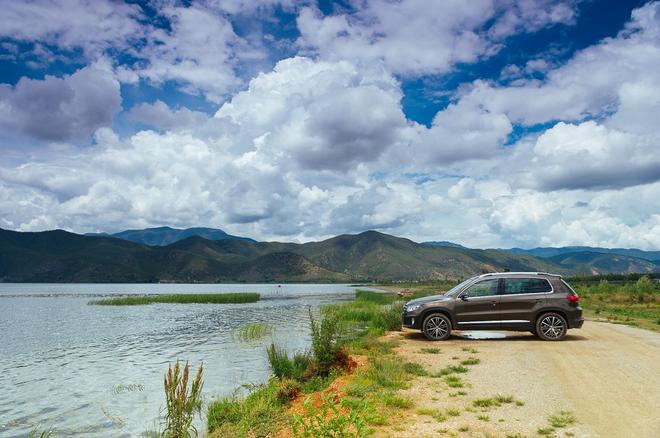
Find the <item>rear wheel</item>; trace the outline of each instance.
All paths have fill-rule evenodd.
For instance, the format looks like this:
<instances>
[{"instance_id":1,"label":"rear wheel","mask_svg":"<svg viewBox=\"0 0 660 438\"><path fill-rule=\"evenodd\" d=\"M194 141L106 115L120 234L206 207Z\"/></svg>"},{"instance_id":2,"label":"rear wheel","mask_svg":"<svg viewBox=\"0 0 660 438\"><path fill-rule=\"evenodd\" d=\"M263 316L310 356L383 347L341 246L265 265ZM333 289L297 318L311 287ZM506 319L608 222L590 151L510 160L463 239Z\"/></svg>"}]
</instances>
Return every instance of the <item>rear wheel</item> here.
<instances>
[{"instance_id":1,"label":"rear wheel","mask_svg":"<svg viewBox=\"0 0 660 438\"><path fill-rule=\"evenodd\" d=\"M451 322L446 315L439 313L435 313L427 316L424 320L422 326L422 331L427 339L434 341L446 340L450 336L451 330Z\"/></svg>"},{"instance_id":2,"label":"rear wheel","mask_svg":"<svg viewBox=\"0 0 660 438\"><path fill-rule=\"evenodd\" d=\"M547 341L557 341L563 339L567 331L567 323L564 317L556 313L546 313L539 317L536 324L536 332L539 337L540 338Z\"/></svg>"}]
</instances>

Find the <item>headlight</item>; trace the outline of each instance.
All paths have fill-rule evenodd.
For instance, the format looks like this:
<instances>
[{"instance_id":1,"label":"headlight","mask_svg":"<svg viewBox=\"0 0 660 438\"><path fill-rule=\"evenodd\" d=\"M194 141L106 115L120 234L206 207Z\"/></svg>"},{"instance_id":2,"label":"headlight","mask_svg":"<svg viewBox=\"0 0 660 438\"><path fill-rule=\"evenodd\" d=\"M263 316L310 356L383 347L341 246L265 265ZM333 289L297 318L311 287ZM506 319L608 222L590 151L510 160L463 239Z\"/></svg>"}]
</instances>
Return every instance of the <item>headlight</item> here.
<instances>
[{"instance_id":1,"label":"headlight","mask_svg":"<svg viewBox=\"0 0 660 438\"><path fill-rule=\"evenodd\" d=\"M414 304L410 305L407 305L405 308L406 312L412 312L417 310L422 306L419 304Z\"/></svg>"}]
</instances>

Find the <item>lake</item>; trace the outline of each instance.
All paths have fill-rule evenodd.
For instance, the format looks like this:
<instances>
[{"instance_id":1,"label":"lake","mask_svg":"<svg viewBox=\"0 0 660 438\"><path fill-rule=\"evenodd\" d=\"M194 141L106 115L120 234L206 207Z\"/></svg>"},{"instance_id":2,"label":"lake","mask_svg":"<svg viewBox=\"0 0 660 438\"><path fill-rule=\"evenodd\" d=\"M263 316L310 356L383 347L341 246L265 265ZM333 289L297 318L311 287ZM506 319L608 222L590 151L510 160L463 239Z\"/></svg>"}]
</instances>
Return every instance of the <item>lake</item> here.
<instances>
[{"instance_id":1,"label":"lake","mask_svg":"<svg viewBox=\"0 0 660 438\"><path fill-rule=\"evenodd\" d=\"M52 428L58 436L131 437L159 428L159 415L164 407L163 378L169 364L178 359L190 362L195 369L203 361L205 369L204 397L207 401L230 394L242 385L264 382L270 374L265 348L273 340L291 352L307 348L310 344L308 309L353 298L355 289L349 285L299 284L274 285L135 284L0 284L0 389L0 437L23 437L36 428L43 430ZM261 301L249 304L155 304L139 306L96 306L87 304L89 300L121 294L218 293L224 292L260 292ZM245 323L266 322L274 326L274 335L258 341L243 342L236 339L236 330ZM197 418L196 425L202 428L206 420Z\"/></svg>"}]
</instances>

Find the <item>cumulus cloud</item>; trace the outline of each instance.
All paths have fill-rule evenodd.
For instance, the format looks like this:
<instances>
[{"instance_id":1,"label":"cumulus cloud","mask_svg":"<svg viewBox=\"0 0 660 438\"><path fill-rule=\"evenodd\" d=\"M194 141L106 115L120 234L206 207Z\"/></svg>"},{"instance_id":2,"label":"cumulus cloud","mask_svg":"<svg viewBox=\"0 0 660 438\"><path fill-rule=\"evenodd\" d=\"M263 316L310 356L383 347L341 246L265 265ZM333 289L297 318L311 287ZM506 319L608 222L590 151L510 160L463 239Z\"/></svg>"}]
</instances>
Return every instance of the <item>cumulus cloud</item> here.
<instances>
[{"instance_id":1,"label":"cumulus cloud","mask_svg":"<svg viewBox=\"0 0 660 438\"><path fill-rule=\"evenodd\" d=\"M195 129L198 130L209 121L209 116L202 112L191 110L185 107L174 109L170 108L167 104L159 100L152 103L141 103L128 110L127 117L131 120L157 128L168 130Z\"/></svg>"},{"instance_id":2,"label":"cumulus cloud","mask_svg":"<svg viewBox=\"0 0 660 438\"><path fill-rule=\"evenodd\" d=\"M142 29L153 38L132 53L141 61L127 67L99 61L69 76L28 79L0 88L0 123L4 132L20 133L48 141L71 142L34 157L4 158L0 168L0 227L29 230L63 227L77 231L109 231L166 224L176 226L211 225L260 239L307 240L375 228L419 240L453 240L471 246L525 246L579 244L660 248L660 185L657 114L660 107L658 3L650 3L637 10L623 33L579 52L563 66L535 58L508 72L519 79L507 85L478 80L458 92L427 128L406 119L401 106L403 91L397 75L446 72L457 62L476 60L495 52L508 35L576 20L573 2L462 2L422 7L414 2L360 2L351 10L324 16L308 6L299 12L300 46L319 56L286 58L252 79L237 93L236 67L247 59L261 59L260 47L238 36L226 15L259 7L237 0L161 9L171 27ZM218 102L214 116L158 101L136 103L123 119L156 128L121 137L108 126L121 105L118 81L138 83L141 77L156 85L169 84ZM528 126L534 132L510 145L511 135ZM92 135L94 144L81 150L73 146L80 138ZM88 50L122 43L90 41ZM45 32L37 38L57 40L59 34Z\"/></svg>"},{"instance_id":3,"label":"cumulus cloud","mask_svg":"<svg viewBox=\"0 0 660 438\"><path fill-rule=\"evenodd\" d=\"M253 48L244 40L235 34L231 22L226 18L200 6L195 5L188 7L165 7L160 13L170 21L170 29L152 28L148 35L148 44L138 54L149 61L144 68L138 69L139 75L157 84L170 80L180 84L181 89L192 94L203 93L210 101L218 103L224 100L226 93L240 83L233 71L240 57L259 57L264 56Z\"/></svg>"},{"instance_id":4,"label":"cumulus cloud","mask_svg":"<svg viewBox=\"0 0 660 438\"><path fill-rule=\"evenodd\" d=\"M296 57L279 62L272 73L262 74L251 81L247 90L237 94L214 115L216 119L230 123L240 132L233 144L235 151L249 152L256 149L289 159L303 169L335 169L344 170L376 160L386 149L399 141L401 132L407 125L400 105L401 93L397 83L388 73L381 69L361 70L347 62L316 62L306 58Z\"/></svg>"},{"instance_id":5,"label":"cumulus cloud","mask_svg":"<svg viewBox=\"0 0 660 438\"><path fill-rule=\"evenodd\" d=\"M2 14L0 14L0 36L16 40L32 42L37 41L56 46L68 50L81 48L90 55L97 55L112 47L125 47L127 42L136 40L143 35L143 29L138 20L144 18L140 7L133 4L119 3L108 0L46 0L42 1L20 1L3 3Z\"/></svg>"},{"instance_id":6,"label":"cumulus cloud","mask_svg":"<svg viewBox=\"0 0 660 438\"><path fill-rule=\"evenodd\" d=\"M47 141L64 141L85 139L100 127L111 125L113 117L121 110L120 86L110 72L92 66L80 69L73 74L59 78L48 75L42 80L29 79L25 77L21 78L15 86L4 84L0 85L0 126L7 130Z\"/></svg>"},{"instance_id":7,"label":"cumulus cloud","mask_svg":"<svg viewBox=\"0 0 660 438\"><path fill-rule=\"evenodd\" d=\"M490 82L479 80L474 83L471 90L463 95L461 100L472 105L484 107L494 113L505 113L513 122L530 125L556 120L577 121L590 117L604 117L612 113L624 99L634 98L630 84L650 85L657 103L657 85L660 81L660 37L659 32L660 2L652 2L635 11L631 21L617 37L605 39L600 43L578 52L573 58L563 65L548 71L545 80L529 79L510 86L499 86Z\"/></svg>"},{"instance_id":8,"label":"cumulus cloud","mask_svg":"<svg viewBox=\"0 0 660 438\"><path fill-rule=\"evenodd\" d=\"M496 52L502 39L515 33L535 31L549 24L574 22L575 6L570 2L552 2L544 0L529 0L522 2L496 2L491 0L427 2L422 0L408 0L393 2L385 0L370 0L354 4L351 11L324 16L320 11L310 7L303 8L299 14L297 22L301 35L298 44L303 48L330 60L346 59L368 63L382 62L393 72L406 75L415 74L443 73L451 70L455 64L472 62L483 56L488 56ZM492 21L488 32L483 28Z\"/></svg>"}]
</instances>

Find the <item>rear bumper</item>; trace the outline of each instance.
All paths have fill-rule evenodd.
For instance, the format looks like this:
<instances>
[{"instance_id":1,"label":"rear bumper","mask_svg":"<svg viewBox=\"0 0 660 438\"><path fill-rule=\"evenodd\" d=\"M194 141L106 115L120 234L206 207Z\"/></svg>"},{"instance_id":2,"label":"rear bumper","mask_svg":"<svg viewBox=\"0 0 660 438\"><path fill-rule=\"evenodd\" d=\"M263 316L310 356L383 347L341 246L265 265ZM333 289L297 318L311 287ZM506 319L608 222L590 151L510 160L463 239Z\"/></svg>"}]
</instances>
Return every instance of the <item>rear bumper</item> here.
<instances>
[{"instance_id":1,"label":"rear bumper","mask_svg":"<svg viewBox=\"0 0 660 438\"><path fill-rule=\"evenodd\" d=\"M584 323L584 319L580 318L578 319L571 320L567 323L569 324L569 328L572 329L576 328L578 329L582 327Z\"/></svg>"}]
</instances>

